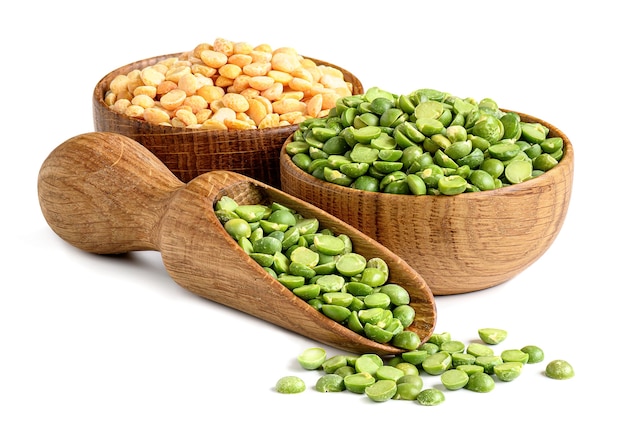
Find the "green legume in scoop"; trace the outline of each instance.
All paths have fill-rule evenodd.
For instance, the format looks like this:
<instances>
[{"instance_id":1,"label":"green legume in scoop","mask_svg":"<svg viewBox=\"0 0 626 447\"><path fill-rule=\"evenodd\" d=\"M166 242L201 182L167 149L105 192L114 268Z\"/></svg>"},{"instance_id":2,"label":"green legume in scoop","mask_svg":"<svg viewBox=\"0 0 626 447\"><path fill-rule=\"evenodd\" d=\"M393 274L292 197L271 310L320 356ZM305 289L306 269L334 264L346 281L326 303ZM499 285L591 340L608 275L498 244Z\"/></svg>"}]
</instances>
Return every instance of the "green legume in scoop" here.
<instances>
[{"instance_id":1,"label":"green legume in scoop","mask_svg":"<svg viewBox=\"0 0 626 447\"><path fill-rule=\"evenodd\" d=\"M387 276L384 272L377 268L373 267L366 267L361 274L362 275L361 280L364 283L373 287L378 287L383 285L387 281Z\"/></svg>"},{"instance_id":2,"label":"green legume in scoop","mask_svg":"<svg viewBox=\"0 0 626 447\"><path fill-rule=\"evenodd\" d=\"M400 321L404 328L407 328L414 321L416 313L414 308L407 304L403 304L394 308L393 313L394 318L396 318Z\"/></svg>"},{"instance_id":3,"label":"green legume in scoop","mask_svg":"<svg viewBox=\"0 0 626 447\"><path fill-rule=\"evenodd\" d=\"M249 224L246 220L239 218L235 218L227 221L224 225L224 227L229 234L234 238L238 240L242 238L248 238L251 236L252 230Z\"/></svg>"},{"instance_id":4,"label":"green legume in scoop","mask_svg":"<svg viewBox=\"0 0 626 447\"><path fill-rule=\"evenodd\" d=\"M347 320L351 313L350 309L346 307L340 305L328 304L322 304L321 310L323 314L335 321L339 323L342 323ZM391 340L391 336L388 340L384 341L383 344Z\"/></svg>"},{"instance_id":5,"label":"green legume in scoop","mask_svg":"<svg viewBox=\"0 0 626 447\"><path fill-rule=\"evenodd\" d=\"M379 343L383 343L383 344L387 343L391 341L394 335L393 333L377 325L369 323L364 323L364 332L367 337Z\"/></svg>"},{"instance_id":6,"label":"green legume in scoop","mask_svg":"<svg viewBox=\"0 0 626 447\"><path fill-rule=\"evenodd\" d=\"M384 285L380 288L380 292L385 294L389 297L392 304L396 306L404 305L408 305L410 302L410 296L405 288L397 284L388 283Z\"/></svg>"},{"instance_id":7,"label":"green legume in scoop","mask_svg":"<svg viewBox=\"0 0 626 447\"><path fill-rule=\"evenodd\" d=\"M342 253L345 248L345 244L340 238L330 235L323 234L315 235L313 242L316 249L321 253L331 255L337 255Z\"/></svg>"},{"instance_id":8,"label":"green legume in scoop","mask_svg":"<svg viewBox=\"0 0 626 447\"><path fill-rule=\"evenodd\" d=\"M369 308L382 308L384 309L388 308L391 303L391 299L387 294L380 292L375 292L368 295L364 298L364 304Z\"/></svg>"},{"instance_id":9,"label":"green legume in scoop","mask_svg":"<svg viewBox=\"0 0 626 447\"><path fill-rule=\"evenodd\" d=\"M392 340L392 344L397 347L404 350L411 351L417 349L421 341L418 335L414 331L403 330L393 336Z\"/></svg>"},{"instance_id":10,"label":"green legume in scoop","mask_svg":"<svg viewBox=\"0 0 626 447\"><path fill-rule=\"evenodd\" d=\"M295 295L307 301L315 298L319 296L321 289L319 285L315 284L306 284L299 287L295 287L292 291ZM296 276L298 275L293 275Z\"/></svg>"},{"instance_id":11,"label":"green legume in scoop","mask_svg":"<svg viewBox=\"0 0 626 447\"><path fill-rule=\"evenodd\" d=\"M322 298L323 302L327 304L331 304L347 308L351 305L354 298L351 294L343 292L338 291L334 292L327 292L323 293ZM332 275L328 275L320 278L317 283L319 286L319 281L322 281Z\"/></svg>"},{"instance_id":12,"label":"green legume in scoop","mask_svg":"<svg viewBox=\"0 0 626 447\"><path fill-rule=\"evenodd\" d=\"M262 205L240 205L234 210L237 215L244 219L248 222L257 222L267 215L268 212L272 212L266 206Z\"/></svg>"},{"instance_id":13,"label":"green legume in scoop","mask_svg":"<svg viewBox=\"0 0 626 447\"><path fill-rule=\"evenodd\" d=\"M320 285L320 291L322 294L333 293L335 298L339 297L339 298L343 297L342 305L349 306L352 301L353 297L351 294L340 292L343 288L345 281L344 277L333 273L335 266L332 262L327 264L323 264L328 266L329 271L320 275L315 281L315 284ZM339 304L332 299L328 302L334 304Z\"/></svg>"}]
</instances>

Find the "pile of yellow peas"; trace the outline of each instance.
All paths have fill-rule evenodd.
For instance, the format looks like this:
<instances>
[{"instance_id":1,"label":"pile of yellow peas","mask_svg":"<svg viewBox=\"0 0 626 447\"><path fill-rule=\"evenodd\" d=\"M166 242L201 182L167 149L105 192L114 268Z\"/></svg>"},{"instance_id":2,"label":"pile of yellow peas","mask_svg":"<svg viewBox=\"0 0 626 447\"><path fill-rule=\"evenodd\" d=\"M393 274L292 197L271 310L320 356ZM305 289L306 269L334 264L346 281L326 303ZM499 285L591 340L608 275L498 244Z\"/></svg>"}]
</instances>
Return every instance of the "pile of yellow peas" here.
<instances>
[{"instance_id":1,"label":"pile of yellow peas","mask_svg":"<svg viewBox=\"0 0 626 447\"><path fill-rule=\"evenodd\" d=\"M297 124L308 118L325 117L338 99L353 94L353 86L337 68L317 63L298 54L295 49L288 47L273 49L267 44L255 46L242 42L235 42L218 37L212 44L204 43L197 45L192 51L164 59L150 66L118 75L110 82L104 101L115 112L154 124L195 129L258 129Z\"/></svg>"}]
</instances>

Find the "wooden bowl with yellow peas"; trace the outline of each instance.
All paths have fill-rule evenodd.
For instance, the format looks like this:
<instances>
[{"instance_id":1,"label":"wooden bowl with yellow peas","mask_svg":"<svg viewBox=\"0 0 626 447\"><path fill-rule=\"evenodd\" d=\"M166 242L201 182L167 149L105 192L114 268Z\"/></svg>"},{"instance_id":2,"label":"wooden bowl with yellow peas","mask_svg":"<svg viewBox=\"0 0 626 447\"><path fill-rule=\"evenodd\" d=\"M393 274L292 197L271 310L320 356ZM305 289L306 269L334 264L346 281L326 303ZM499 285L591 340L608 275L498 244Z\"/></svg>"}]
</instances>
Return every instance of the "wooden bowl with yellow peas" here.
<instances>
[{"instance_id":1,"label":"wooden bowl with yellow peas","mask_svg":"<svg viewBox=\"0 0 626 447\"><path fill-rule=\"evenodd\" d=\"M98 82L93 92L94 130L121 134L136 140L157 156L181 181L186 182L203 173L215 170L229 170L249 176L272 186L280 186L279 154L282 144L305 118L324 117L339 98L363 92L363 88L358 78L345 69L330 63L300 55L291 47L273 48L266 44L255 45L217 37L212 43L201 43L190 51L147 58L113 70Z\"/></svg>"}]
</instances>

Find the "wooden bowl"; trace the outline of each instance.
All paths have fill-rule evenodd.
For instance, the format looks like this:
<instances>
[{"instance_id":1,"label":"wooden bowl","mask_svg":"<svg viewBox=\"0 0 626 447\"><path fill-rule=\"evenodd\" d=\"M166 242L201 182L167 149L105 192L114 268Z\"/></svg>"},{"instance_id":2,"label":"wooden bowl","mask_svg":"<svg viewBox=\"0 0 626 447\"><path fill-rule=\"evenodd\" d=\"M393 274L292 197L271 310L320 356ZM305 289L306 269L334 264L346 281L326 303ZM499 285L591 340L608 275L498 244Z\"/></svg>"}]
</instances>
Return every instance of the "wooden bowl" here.
<instances>
[{"instance_id":1,"label":"wooden bowl","mask_svg":"<svg viewBox=\"0 0 626 447\"><path fill-rule=\"evenodd\" d=\"M524 122L540 122L551 130L549 136L560 136L564 143L563 156L558 165L540 176L522 183L495 190L447 196L419 196L360 191L320 180L298 168L283 148L280 155L281 187L283 191L308 202L336 216L381 243L408 263L423 277L435 295L459 294L484 289L503 283L520 273L543 255L557 237L566 216L572 190L574 155L572 144L563 132L554 126L534 117L519 113Z\"/></svg>"},{"instance_id":2,"label":"wooden bowl","mask_svg":"<svg viewBox=\"0 0 626 447\"><path fill-rule=\"evenodd\" d=\"M128 64L109 73L98 82L93 92L92 103L93 107L94 125L96 131L113 132L130 137L144 146L153 153L182 181L186 183L203 173L215 170L227 170L240 173L276 187L280 184L279 154L284 141L297 129L297 125L261 129L241 130L203 130L172 127L152 124L140 119L131 118L111 110L103 100L111 81L119 74L126 74L132 70L148 67L163 59L180 56L184 53L176 53L146 59ZM346 81L352 84L354 94L363 93L362 83L351 72L330 63L310 58L318 65L326 65L341 70Z\"/></svg>"}]
</instances>

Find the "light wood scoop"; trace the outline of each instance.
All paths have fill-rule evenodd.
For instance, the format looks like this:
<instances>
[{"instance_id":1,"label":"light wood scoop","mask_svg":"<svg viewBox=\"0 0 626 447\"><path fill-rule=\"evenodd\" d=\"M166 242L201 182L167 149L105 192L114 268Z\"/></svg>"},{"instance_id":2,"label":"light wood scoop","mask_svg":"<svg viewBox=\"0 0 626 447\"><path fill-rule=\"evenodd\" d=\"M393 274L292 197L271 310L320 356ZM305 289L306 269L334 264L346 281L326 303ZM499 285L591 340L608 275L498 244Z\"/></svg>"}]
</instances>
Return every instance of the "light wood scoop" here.
<instances>
[{"instance_id":1,"label":"light wood scoop","mask_svg":"<svg viewBox=\"0 0 626 447\"><path fill-rule=\"evenodd\" d=\"M304 216L318 218L321 227L348 235L353 242L354 250L367 258L380 257L390 266L390 281L405 286L411 297L411 304L416 312L415 322L410 328L425 342L432 333L437 319L433 294L421 276L405 262L376 241L324 211L268 185L243 175L228 171L214 171L203 174L184 184L154 155L142 145L126 136L105 132L92 132L70 138L53 150L43 163L38 176L38 195L42 212L51 229L65 241L80 249L97 254L117 254L141 250L159 250L168 273L180 286L197 295L239 310L330 346L356 353L398 354L403 351L392 346L378 343L360 335L325 316L295 295L266 272L230 237L214 213L214 203L226 194L241 204L249 204L278 202L295 210Z\"/></svg>"}]
</instances>

